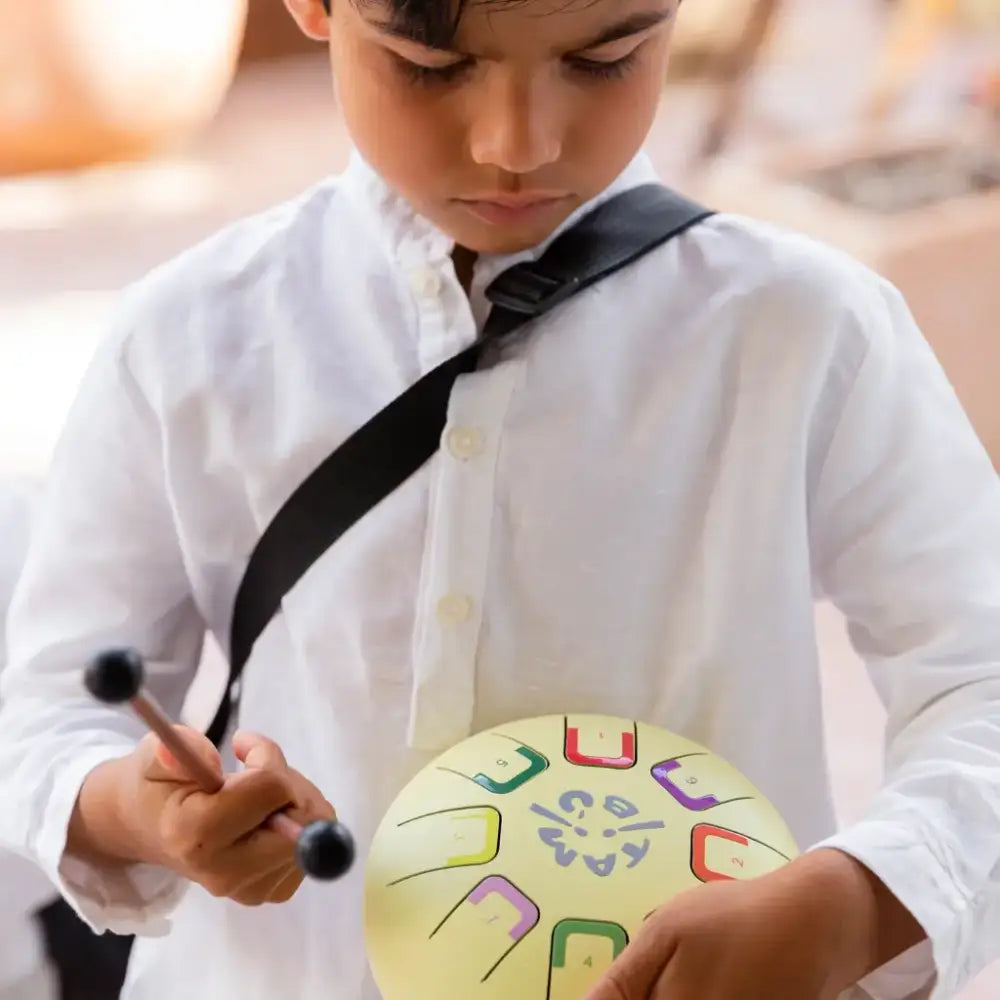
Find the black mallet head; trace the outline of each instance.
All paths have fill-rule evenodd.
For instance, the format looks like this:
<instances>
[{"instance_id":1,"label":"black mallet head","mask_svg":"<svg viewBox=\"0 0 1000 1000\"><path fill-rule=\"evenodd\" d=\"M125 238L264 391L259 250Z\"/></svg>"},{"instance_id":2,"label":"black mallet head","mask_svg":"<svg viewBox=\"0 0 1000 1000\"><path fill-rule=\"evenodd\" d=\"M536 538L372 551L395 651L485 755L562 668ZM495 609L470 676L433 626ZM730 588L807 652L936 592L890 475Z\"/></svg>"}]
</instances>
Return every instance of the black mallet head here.
<instances>
[{"instance_id":1,"label":"black mallet head","mask_svg":"<svg viewBox=\"0 0 1000 1000\"><path fill-rule=\"evenodd\" d=\"M103 651L93 658L85 669L84 682L87 689L93 697L106 704L121 704L129 701L138 695L144 682L144 666L142 657L136 650L129 648L117 648Z\"/></svg>"},{"instance_id":2,"label":"black mallet head","mask_svg":"<svg viewBox=\"0 0 1000 1000\"><path fill-rule=\"evenodd\" d=\"M317 880L331 881L339 878L352 868L355 858L355 844L349 829L337 821L317 821L303 828L296 846L296 856L301 869Z\"/></svg>"}]
</instances>

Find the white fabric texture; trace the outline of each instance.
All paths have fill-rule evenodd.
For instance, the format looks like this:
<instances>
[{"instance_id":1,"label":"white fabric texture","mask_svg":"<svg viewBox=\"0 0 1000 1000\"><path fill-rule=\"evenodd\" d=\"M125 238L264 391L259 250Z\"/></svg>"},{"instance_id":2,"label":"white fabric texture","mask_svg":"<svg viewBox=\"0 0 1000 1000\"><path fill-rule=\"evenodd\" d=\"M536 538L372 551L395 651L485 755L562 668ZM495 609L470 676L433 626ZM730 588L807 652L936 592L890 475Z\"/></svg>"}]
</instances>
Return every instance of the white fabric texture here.
<instances>
[{"instance_id":1,"label":"white fabric texture","mask_svg":"<svg viewBox=\"0 0 1000 1000\"><path fill-rule=\"evenodd\" d=\"M0 906L0 1000L5 998L4 990L27 990L29 983L37 984L44 973L44 945L39 927L33 918L34 911L56 898L55 888L34 863L19 855L0 850L0 891L3 897ZM0 674L5 664L5 630L6 610L22 567L30 533L31 510L35 489L32 484L17 482L0 483Z\"/></svg>"}]
</instances>

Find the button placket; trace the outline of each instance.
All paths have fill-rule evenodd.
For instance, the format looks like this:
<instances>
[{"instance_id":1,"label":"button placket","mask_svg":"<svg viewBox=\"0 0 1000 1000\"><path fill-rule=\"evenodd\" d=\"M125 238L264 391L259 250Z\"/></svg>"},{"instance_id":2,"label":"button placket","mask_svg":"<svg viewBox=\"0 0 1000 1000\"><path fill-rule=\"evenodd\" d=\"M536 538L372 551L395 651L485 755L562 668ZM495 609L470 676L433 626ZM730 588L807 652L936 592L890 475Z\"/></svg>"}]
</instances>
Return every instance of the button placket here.
<instances>
[{"instance_id":1,"label":"button placket","mask_svg":"<svg viewBox=\"0 0 1000 1000\"><path fill-rule=\"evenodd\" d=\"M440 295L443 284L440 274L431 267L419 267L410 274L410 285L413 292L420 300L434 300Z\"/></svg>"},{"instance_id":2,"label":"button placket","mask_svg":"<svg viewBox=\"0 0 1000 1000\"><path fill-rule=\"evenodd\" d=\"M465 594L455 592L446 594L437 601L436 614L438 622L445 626L454 626L463 624L468 621L473 613L475 605L473 600Z\"/></svg>"},{"instance_id":3,"label":"button placket","mask_svg":"<svg viewBox=\"0 0 1000 1000\"><path fill-rule=\"evenodd\" d=\"M440 750L468 736L475 708L475 667L483 610L483 603L496 494L495 480L500 430L521 362L510 361L459 379L453 391L443 450L435 459L424 573L418 611L418 631L415 642L413 699L411 704L410 743L418 749ZM458 430L458 455L452 453L450 430ZM464 432L471 428L477 432L470 438Z\"/></svg>"},{"instance_id":4,"label":"button placket","mask_svg":"<svg viewBox=\"0 0 1000 1000\"><path fill-rule=\"evenodd\" d=\"M447 254L441 255L440 247L434 246L434 253L419 253L411 247L400 259L400 268L416 309L417 325L417 348L422 373L426 373L455 355L474 341L477 335L476 323L465 292L460 288L452 270Z\"/></svg>"},{"instance_id":5,"label":"button placket","mask_svg":"<svg viewBox=\"0 0 1000 1000\"><path fill-rule=\"evenodd\" d=\"M479 428L468 426L454 426L447 430L445 436L445 445L452 457L461 461L469 461L482 455L486 447L485 436Z\"/></svg>"}]
</instances>

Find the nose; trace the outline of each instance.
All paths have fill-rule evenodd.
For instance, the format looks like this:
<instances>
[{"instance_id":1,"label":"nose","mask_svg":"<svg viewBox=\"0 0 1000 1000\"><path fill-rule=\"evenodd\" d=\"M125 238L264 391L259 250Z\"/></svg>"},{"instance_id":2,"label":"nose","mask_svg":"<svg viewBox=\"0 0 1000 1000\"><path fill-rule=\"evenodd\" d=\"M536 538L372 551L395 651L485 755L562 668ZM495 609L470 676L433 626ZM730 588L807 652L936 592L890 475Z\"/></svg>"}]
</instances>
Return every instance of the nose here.
<instances>
[{"instance_id":1,"label":"nose","mask_svg":"<svg viewBox=\"0 0 1000 1000\"><path fill-rule=\"evenodd\" d=\"M544 81L519 80L512 74L498 73L489 82L481 101L476 102L475 115L470 127L470 150L472 159L481 165L495 167L512 174L527 174L558 160L562 150L562 137L556 98Z\"/></svg>"}]
</instances>

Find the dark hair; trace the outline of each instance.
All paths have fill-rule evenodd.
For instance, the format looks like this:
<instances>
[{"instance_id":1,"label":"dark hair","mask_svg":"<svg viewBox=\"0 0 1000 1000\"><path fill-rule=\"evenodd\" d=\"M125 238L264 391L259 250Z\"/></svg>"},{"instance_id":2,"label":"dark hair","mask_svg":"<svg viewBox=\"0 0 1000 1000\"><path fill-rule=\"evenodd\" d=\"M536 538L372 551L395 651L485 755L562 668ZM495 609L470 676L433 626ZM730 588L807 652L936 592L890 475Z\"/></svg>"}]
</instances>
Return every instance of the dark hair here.
<instances>
[{"instance_id":1,"label":"dark hair","mask_svg":"<svg viewBox=\"0 0 1000 1000\"><path fill-rule=\"evenodd\" d=\"M390 21L393 26L405 29L406 34L418 41L434 46L445 47L452 42L467 0L351 0L358 5L383 5L390 10ZM332 0L323 0L326 11L330 13Z\"/></svg>"}]
</instances>

